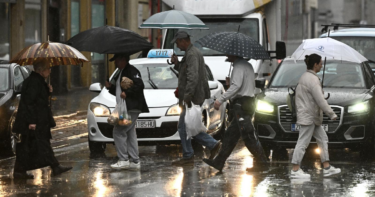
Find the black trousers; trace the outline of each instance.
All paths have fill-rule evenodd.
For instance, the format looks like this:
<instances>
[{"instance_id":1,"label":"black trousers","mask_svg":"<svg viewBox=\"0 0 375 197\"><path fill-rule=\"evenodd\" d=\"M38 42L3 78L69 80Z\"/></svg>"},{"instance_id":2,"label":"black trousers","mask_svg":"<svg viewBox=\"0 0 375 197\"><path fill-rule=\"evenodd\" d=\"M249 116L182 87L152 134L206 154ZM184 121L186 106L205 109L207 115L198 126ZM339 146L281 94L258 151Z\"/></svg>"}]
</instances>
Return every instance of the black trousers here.
<instances>
[{"instance_id":1,"label":"black trousers","mask_svg":"<svg viewBox=\"0 0 375 197\"><path fill-rule=\"evenodd\" d=\"M38 131L30 131L28 135L22 135L21 139L21 143L16 143L16 159L14 169L15 172L25 172L29 170L32 170L49 166L54 167L58 167L59 163L55 157L53 150L51 146L50 139L49 137L44 135L40 135Z\"/></svg>"},{"instance_id":2,"label":"black trousers","mask_svg":"<svg viewBox=\"0 0 375 197\"><path fill-rule=\"evenodd\" d=\"M253 125L252 120L255 108L255 99L251 97L243 97L234 101L231 106L231 111L233 118L223 137L222 142L222 147L220 151L214 160L215 163L223 166L237 144L241 136L247 148L254 157L258 165L269 165L268 160L265 154L261 144L259 141L258 136Z\"/></svg>"}]
</instances>

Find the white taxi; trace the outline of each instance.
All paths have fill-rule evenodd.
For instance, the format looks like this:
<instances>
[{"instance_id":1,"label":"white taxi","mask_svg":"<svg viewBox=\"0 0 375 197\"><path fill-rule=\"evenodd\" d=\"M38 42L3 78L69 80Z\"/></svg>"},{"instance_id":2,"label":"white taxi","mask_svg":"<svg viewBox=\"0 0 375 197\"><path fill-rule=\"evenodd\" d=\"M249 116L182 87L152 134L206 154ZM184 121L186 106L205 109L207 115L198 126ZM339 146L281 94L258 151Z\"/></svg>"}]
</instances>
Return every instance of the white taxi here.
<instances>
[{"instance_id":1,"label":"white taxi","mask_svg":"<svg viewBox=\"0 0 375 197\"><path fill-rule=\"evenodd\" d=\"M178 100L174 95L178 82L178 72L173 69L173 65L168 65L167 61L173 53L173 50L159 49L149 51L147 58L143 58L131 60L130 64L136 67L140 72L145 86L144 93L149 109L150 113L141 113L137 121L136 130L139 144L175 144L179 143L180 139L177 128L179 117L181 110L178 104ZM104 152L107 143L113 143L113 126L107 123L107 118L114 109L116 105L116 101L114 96L110 94L106 88L102 89L100 83L95 83L90 86L90 91L95 92L100 92L98 96L92 99L88 107L87 119L89 147L91 152ZM219 98L225 91L223 85L214 79L210 69L207 65L206 67L211 95L211 99L206 99L202 106L202 120L208 129L208 133L212 134L215 138L219 138L228 125L228 107L227 103L222 104L219 110L215 110L213 105L216 98Z\"/></svg>"}]
</instances>

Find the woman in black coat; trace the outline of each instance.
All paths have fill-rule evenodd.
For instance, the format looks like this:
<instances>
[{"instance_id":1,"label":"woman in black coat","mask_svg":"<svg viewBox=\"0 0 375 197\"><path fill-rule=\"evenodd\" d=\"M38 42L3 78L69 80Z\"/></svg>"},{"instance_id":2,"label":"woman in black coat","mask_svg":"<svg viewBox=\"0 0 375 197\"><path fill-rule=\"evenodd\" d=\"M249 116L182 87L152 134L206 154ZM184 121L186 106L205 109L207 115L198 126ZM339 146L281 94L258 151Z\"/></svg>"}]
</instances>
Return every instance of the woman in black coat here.
<instances>
[{"instance_id":1,"label":"woman in black coat","mask_svg":"<svg viewBox=\"0 0 375 197\"><path fill-rule=\"evenodd\" d=\"M21 135L21 142L16 144L16 159L13 177L23 179L32 179L34 175L27 174L26 171L40 168L50 166L54 175L60 174L71 169L71 167L67 167L61 166L55 157L50 143L51 135L51 128L56 126L49 103L49 96L53 90L51 85L48 85L45 80L47 79L51 72L49 61L44 59L33 62L34 70L31 74L23 83L21 94L21 98L14 126L14 132Z\"/></svg>"}]
</instances>

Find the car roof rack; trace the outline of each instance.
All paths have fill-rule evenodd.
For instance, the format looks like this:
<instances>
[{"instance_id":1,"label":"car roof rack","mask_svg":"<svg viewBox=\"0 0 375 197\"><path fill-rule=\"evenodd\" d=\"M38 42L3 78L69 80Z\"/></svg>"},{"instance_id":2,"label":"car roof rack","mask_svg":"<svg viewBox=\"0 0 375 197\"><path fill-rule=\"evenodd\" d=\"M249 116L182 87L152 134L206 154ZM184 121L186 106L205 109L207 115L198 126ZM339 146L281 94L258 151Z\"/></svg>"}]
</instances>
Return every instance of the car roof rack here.
<instances>
[{"instance_id":1,"label":"car roof rack","mask_svg":"<svg viewBox=\"0 0 375 197\"><path fill-rule=\"evenodd\" d=\"M323 27L321 31L322 34L328 32L328 34L329 34L328 30L329 27L333 27L333 30L338 30L339 27L354 28L352 27L367 28L375 28L375 25L356 24L345 24L335 23L331 23L333 24L324 25L320 25ZM329 35L327 36L329 37Z\"/></svg>"}]
</instances>

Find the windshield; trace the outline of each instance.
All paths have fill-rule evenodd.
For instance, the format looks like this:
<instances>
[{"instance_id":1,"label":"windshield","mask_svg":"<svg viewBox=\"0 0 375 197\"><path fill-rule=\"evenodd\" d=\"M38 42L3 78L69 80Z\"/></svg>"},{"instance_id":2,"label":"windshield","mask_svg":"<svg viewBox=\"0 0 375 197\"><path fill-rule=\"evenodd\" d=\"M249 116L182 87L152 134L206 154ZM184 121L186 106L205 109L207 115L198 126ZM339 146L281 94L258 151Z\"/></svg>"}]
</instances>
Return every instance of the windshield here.
<instances>
[{"instance_id":1,"label":"windshield","mask_svg":"<svg viewBox=\"0 0 375 197\"><path fill-rule=\"evenodd\" d=\"M175 44L170 43L174 36L177 31L184 31L188 32L188 34L192 36L190 41L201 51L202 55L207 56L222 56L223 53L210 49L203 47L195 42L201 38L211 33L223 32L227 31L232 32L237 32L240 26L239 32L249 36L255 40L259 42L259 27L258 20L254 19L227 19L224 18L220 19L201 19L209 28L209 30L189 30L185 29L175 30L170 29L167 34L164 48L169 49L173 49L177 55L182 55L185 53L179 50Z\"/></svg>"},{"instance_id":2,"label":"windshield","mask_svg":"<svg viewBox=\"0 0 375 197\"><path fill-rule=\"evenodd\" d=\"M334 37L331 37L346 44L350 46L356 50L365 57L370 60L375 61L375 37L345 37L338 36Z\"/></svg>"},{"instance_id":3,"label":"windshield","mask_svg":"<svg viewBox=\"0 0 375 197\"><path fill-rule=\"evenodd\" d=\"M323 87L328 88L365 88L365 83L362 70L360 64L350 62L338 61L327 61L326 66L324 78L324 82ZM292 60L287 60L281 64L272 81L270 87L287 87L296 86L301 76L306 70L306 64L302 61L296 61L296 63ZM322 79L323 69L317 74L321 80Z\"/></svg>"},{"instance_id":4,"label":"windshield","mask_svg":"<svg viewBox=\"0 0 375 197\"><path fill-rule=\"evenodd\" d=\"M166 64L144 64L142 65L135 65L136 68L140 71L144 85L145 85L145 89L153 89L153 88L150 84L148 74L148 70L149 70L151 81L155 84L158 89L176 89L178 84L178 79L174 73L171 70L172 67Z\"/></svg>"},{"instance_id":5,"label":"windshield","mask_svg":"<svg viewBox=\"0 0 375 197\"><path fill-rule=\"evenodd\" d=\"M5 91L9 89L9 70L6 68L0 68L0 91Z\"/></svg>"}]
</instances>

